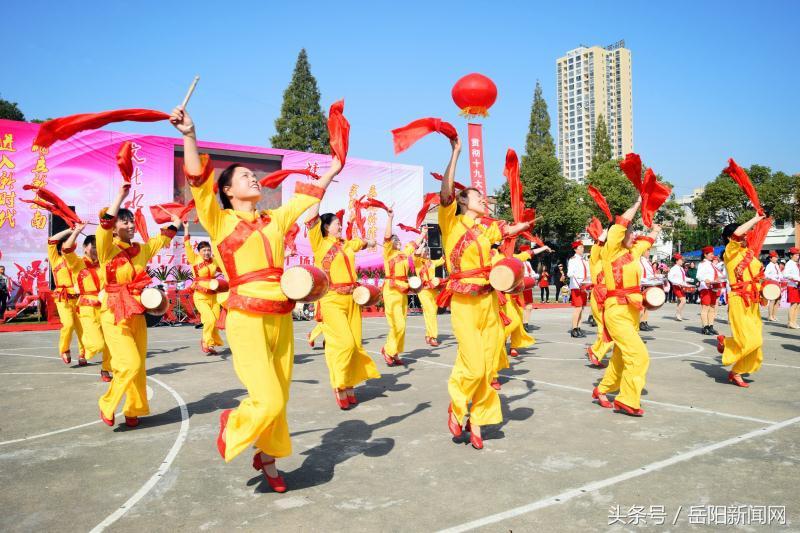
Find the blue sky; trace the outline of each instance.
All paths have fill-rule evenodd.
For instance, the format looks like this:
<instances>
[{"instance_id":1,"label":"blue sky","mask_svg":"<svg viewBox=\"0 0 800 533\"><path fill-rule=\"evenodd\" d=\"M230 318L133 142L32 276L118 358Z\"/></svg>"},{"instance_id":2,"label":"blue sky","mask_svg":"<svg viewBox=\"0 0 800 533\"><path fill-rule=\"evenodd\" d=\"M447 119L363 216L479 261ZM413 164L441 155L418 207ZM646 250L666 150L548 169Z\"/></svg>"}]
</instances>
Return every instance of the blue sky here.
<instances>
[{"instance_id":1,"label":"blue sky","mask_svg":"<svg viewBox=\"0 0 800 533\"><path fill-rule=\"evenodd\" d=\"M147 107L168 110L180 100L195 73L203 77L190 105L202 140L267 146L299 49L305 46L322 94L323 107L344 96L351 126L351 156L422 165L428 171L441 171L449 152L445 138L428 138L395 158L389 130L422 116L440 116L455 123L465 137L466 127L449 95L453 83L466 72L481 72L495 80L500 95L483 127L490 191L501 184L505 150L510 146L523 153L534 85L540 79L551 114L555 107L555 59L580 44L608 44L625 38L633 60L634 148L655 170L676 185L679 196L714 178L732 155L742 165L760 163L792 173L800 171L797 92L800 80L797 37L800 2L523 2L214 2L199 0L192 2L14 2L2 33L7 53L3 54L0 96L18 103L29 119L127 107ZM172 135L174 131L166 124L117 126L119 130Z\"/></svg>"}]
</instances>

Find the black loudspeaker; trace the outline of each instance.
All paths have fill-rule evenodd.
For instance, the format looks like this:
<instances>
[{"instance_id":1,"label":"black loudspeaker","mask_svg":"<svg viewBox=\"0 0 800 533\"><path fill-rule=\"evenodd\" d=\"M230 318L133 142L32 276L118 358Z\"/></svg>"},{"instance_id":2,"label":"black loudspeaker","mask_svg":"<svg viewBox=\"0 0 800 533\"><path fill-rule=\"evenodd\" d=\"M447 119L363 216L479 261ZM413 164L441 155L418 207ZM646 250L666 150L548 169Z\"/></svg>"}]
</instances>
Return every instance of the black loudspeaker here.
<instances>
[{"instance_id":1,"label":"black loudspeaker","mask_svg":"<svg viewBox=\"0 0 800 533\"><path fill-rule=\"evenodd\" d=\"M48 237L52 237L52 236L65 230L69 228L69 227L63 219L54 215L50 215L50 219L51 219L49 227ZM52 266L51 264L50 279L50 286L51 290L55 288L55 283L54 278L52 274ZM75 206L69 206L70 209L75 210Z\"/></svg>"}]
</instances>

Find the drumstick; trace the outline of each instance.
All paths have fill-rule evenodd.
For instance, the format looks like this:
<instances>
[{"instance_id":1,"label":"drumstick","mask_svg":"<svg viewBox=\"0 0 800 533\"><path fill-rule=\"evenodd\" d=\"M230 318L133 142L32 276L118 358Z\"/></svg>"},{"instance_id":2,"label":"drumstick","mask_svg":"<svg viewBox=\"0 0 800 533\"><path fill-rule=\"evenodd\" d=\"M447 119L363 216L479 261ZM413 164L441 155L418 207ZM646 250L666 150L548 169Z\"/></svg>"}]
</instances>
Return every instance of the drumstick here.
<instances>
[{"instance_id":1,"label":"drumstick","mask_svg":"<svg viewBox=\"0 0 800 533\"><path fill-rule=\"evenodd\" d=\"M181 105L181 109L185 109L191 97L200 78L199 75L196 75L193 80L189 88Z\"/></svg>"}]
</instances>

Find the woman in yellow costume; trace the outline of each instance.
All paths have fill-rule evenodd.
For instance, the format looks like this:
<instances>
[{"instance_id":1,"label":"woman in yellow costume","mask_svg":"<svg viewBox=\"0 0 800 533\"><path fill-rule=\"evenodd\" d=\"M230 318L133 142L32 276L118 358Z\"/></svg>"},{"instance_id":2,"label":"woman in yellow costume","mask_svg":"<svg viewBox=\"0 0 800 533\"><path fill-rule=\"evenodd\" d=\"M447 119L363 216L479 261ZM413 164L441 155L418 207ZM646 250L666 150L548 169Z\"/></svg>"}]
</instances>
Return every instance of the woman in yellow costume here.
<instances>
[{"instance_id":1,"label":"woman in yellow costume","mask_svg":"<svg viewBox=\"0 0 800 533\"><path fill-rule=\"evenodd\" d=\"M497 222L485 227L479 221L487 212L487 200L477 189L467 188L455 194L454 179L458 157L461 150L460 139L451 140L452 154L442 181L438 218L449 275L448 282L437 300L441 307L450 306L453 330L458 344L456 360L448 382L448 389L451 399L447 426L454 437L461 437L463 430L470 431L470 441L474 449L483 449L480 426L503 422L498 392L490 386L501 353L504 335L497 295L491 287L488 280L491 267L490 249L492 244L502 240L503 236ZM508 233L516 233L529 227L528 222L507 226ZM469 418L465 429L461 429L468 414Z\"/></svg>"},{"instance_id":2,"label":"woman in yellow costume","mask_svg":"<svg viewBox=\"0 0 800 533\"><path fill-rule=\"evenodd\" d=\"M633 416L643 416L644 411L640 406L641 392L645 385L646 375L649 364L649 353L639 334L638 328L642 303L639 260L643 252L651 247L661 230L660 225L654 225L648 236L637 238L630 227L631 222L641 205L641 196L634 205L616 219L615 223L608 232L606 243L602 248L601 256L606 292L604 302L601 294L598 304L605 307L598 324L604 324L608 334L605 339L614 341L614 351L603 378L592 394L593 399L597 400L600 406ZM612 404L605 394L620 391Z\"/></svg>"},{"instance_id":3,"label":"woman in yellow costume","mask_svg":"<svg viewBox=\"0 0 800 533\"><path fill-rule=\"evenodd\" d=\"M763 276L763 266L753 251L746 247L745 235L760 221L766 217L762 215L757 215L742 225L730 224L724 228L722 236L726 246L723 257L731 288L729 293L728 312L732 336L728 337L721 335L717 337L718 344L717 349L722 355L722 366L734 365L728 376L729 382L741 387L750 387L742 378L742 374L756 373L762 365L763 351L762 321L759 307L761 285L760 281Z\"/></svg>"},{"instance_id":4,"label":"woman in yellow costume","mask_svg":"<svg viewBox=\"0 0 800 533\"><path fill-rule=\"evenodd\" d=\"M159 235L142 244L131 242L135 232L133 212L119 207L130 192L130 183L122 184L118 194L110 207L101 211L99 228L96 234L97 253L102 275L105 293L101 308L101 322L103 334L111 356L111 366L114 377L108 390L99 400L100 417L109 426L114 425L114 413L124 394L126 399L123 409L127 426L136 427L139 423L138 417L150 414L146 391L146 378L145 361L147 349L147 326L139 296L141 292L151 281L146 272L147 263L162 249L168 247L180 224L178 217L173 216L172 225L162 228Z\"/></svg>"},{"instance_id":5,"label":"woman in yellow costume","mask_svg":"<svg viewBox=\"0 0 800 533\"><path fill-rule=\"evenodd\" d=\"M384 359L388 366L404 365L400 355L404 350L406 327L406 318L408 307L408 281L409 259L422 241L422 235L416 242L412 242L403 247L398 236L392 233L394 210L387 208L388 218L385 234L383 249L385 279L382 290L385 314L389 329L385 343L381 350Z\"/></svg>"},{"instance_id":6,"label":"woman in yellow costume","mask_svg":"<svg viewBox=\"0 0 800 533\"><path fill-rule=\"evenodd\" d=\"M590 301L591 311L596 323L597 335L595 342L587 348L587 357L591 365L598 368L604 368L607 366L603 362L604 357L613 346L613 342L608 340L604 330L604 326L602 318L602 306L597 302L603 298L601 297L605 288L603 270L603 266L601 258L603 247L607 237L608 231L604 229L601 234L595 238L595 242L591 249L589 259L590 275L593 286Z\"/></svg>"},{"instance_id":7,"label":"woman in yellow costume","mask_svg":"<svg viewBox=\"0 0 800 533\"><path fill-rule=\"evenodd\" d=\"M215 346L220 346L224 344L216 325L220 315L220 305L217 301L216 291L210 288L210 281L215 279L219 269L216 263L210 243L203 241L199 242L195 253L190 240L188 221L184 221L183 225L184 229L184 246L187 259L192 268L194 276L193 281L193 302L201 317L202 325L201 351L207 355L216 355Z\"/></svg>"},{"instance_id":8,"label":"woman in yellow costume","mask_svg":"<svg viewBox=\"0 0 800 533\"><path fill-rule=\"evenodd\" d=\"M353 301L352 292L358 286L355 267L355 253L375 245L374 241L365 241L359 238L342 240L342 221L335 213L326 213L319 217L319 203L311 208L306 224L308 235L315 259L315 265L326 273L330 282L329 290L317 304L320 308L322 331L325 337L325 357L329 372L330 381L338 407L344 411L357 403L354 387L368 379L381 378L377 368L362 346L362 330L361 307Z\"/></svg>"},{"instance_id":9,"label":"woman in yellow costume","mask_svg":"<svg viewBox=\"0 0 800 533\"><path fill-rule=\"evenodd\" d=\"M307 341L311 349L315 348L316 340L319 336L323 334L322 322L319 319L316 323L313 329L308 333L307 337ZM320 305L319 302L314 303L315 309L315 315L320 314L316 312ZM323 350L325 346L325 341L323 337Z\"/></svg>"},{"instance_id":10,"label":"woman in yellow costume","mask_svg":"<svg viewBox=\"0 0 800 533\"><path fill-rule=\"evenodd\" d=\"M439 346L438 337L438 307L436 303L436 299L439 293L439 288L433 285L436 274L436 268L444 265L445 261L444 257L434 260L430 259L430 249L426 246L420 244L415 253L413 259L415 271L422 281L422 288L417 294L422 307L426 333L425 338L426 343L434 347Z\"/></svg>"},{"instance_id":11,"label":"woman in yellow costume","mask_svg":"<svg viewBox=\"0 0 800 533\"><path fill-rule=\"evenodd\" d=\"M228 462L252 445L256 446L253 468L261 471L275 492L285 492L287 487L275 464L275 458L289 456L292 450L286 412L294 358L294 333L291 313L296 303L287 299L279 286L284 264L284 237L303 212L319 202L332 179L341 170L341 164L335 157L328 172L312 183L298 182L293 197L274 210L258 211L256 206L261 199L261 187L254 173L242 164L232 164L221 173L218 180L219 204L214 194L213 168L208 156L201 157L198 151L194 125L189 115L181 108L176 108L169 119L183 135L185 155L185 170L199 219L211 238L215 256L219 258L230 288L227 302L226 331L236 373L249 393L236 409L223 411L220 417L220 429L217 441L219 453Z\"/></svg>"},{"instance_id":12,"label":"woman in yellow costume","mask_svg":"<svg viewBox=\"0 0 800 533\"><path fill-rule=\"evenodd\" d=\"M52 294L61 324L58 347L60 356L65 364L71 363L71 353L70 346L73 332L75 332L78 342L79 350L79 365L84 366L88 364L85 358L85 351L82 338L82 329L78 315L78 296L75 286L75 281L72 271L69 267L64 255L74 250L74 240L72 249L64 249L63 240L72 233L73 229L67 229L54 235L48 239L48 259L55 284L55 288Z\"/></svg>"},{"instance_id":13,"label":"woman in yellow costume","mask_svg":"<svg viewBox=\"0 0 800 533\"><path fill-rule=\"evenodd\" d=\"M65 258L74 277L78 290L78 315L82 330L82 338L85 350L85 358L90 359L102 351L102 359L100 375L102 381L107 382L111 381L111 373L110 355L102 332L99 293L103 286L101 278L96 246L96 239L94 235L88 235L83 242L83 257L79 257L72 251L65 254ZM66 249L73 250L77 237L86 225L79 223L64 245Z\"/></svg>"}]
</instances>

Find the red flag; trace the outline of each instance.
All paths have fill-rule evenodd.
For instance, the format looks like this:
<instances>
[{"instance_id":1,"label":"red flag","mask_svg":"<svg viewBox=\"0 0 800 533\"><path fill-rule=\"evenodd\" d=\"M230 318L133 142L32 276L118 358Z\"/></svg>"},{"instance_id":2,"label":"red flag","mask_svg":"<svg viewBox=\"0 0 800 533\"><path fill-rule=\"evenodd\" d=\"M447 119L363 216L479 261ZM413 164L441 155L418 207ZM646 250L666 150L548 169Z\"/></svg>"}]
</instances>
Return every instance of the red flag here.
<instances>
[{"instance_id":1,"label":"red flag","mask_svg":"<svg viewBox=\"0 0 800 533\"><path fill-rule=\"evenodd\" d=\"M134 216L134 223L135 229L146 243L150 238L148 230L146 221L141 207L136 209Z\"/></svg>"},{"instance_id":2,"label":"red flag","mask_svg":"<svg viewBox=\"0 0 800 533\"><path fill-rule=\"evenodd\" d=\"M431 133L440 133L452 140L458 139L458 135L456 129L449 123L437 118L423 118L414 121L405 126L392 130L395 154L398 154L408 149L416 142L423 137Z\"/></svg>"},{"instance_id":3,"label":"red flag","mask_svg":"<svg viewBox=\"0 0 800 533\"><path fill-rule=\"evenodd\" d=\"M458 190L462 190L466 189L466 186L454 180L454 189L458 191ZM444 178L442 174L431 172L431 175L438 181L442 181Z\"/></svg>"},{"instance_id":4,"label":"red flag","mask_svg":"<svg viewBox=\"0 0 800 533\"><path fill-rule=\"evenodd\" d=\"M349 138L350 124L343 115L344 103L343 99L331 105L327 123L328 125L331 152L341 163L342 167L344 167L349 145Z\"/></svg>"},{"instance_id":5,"label":"red flag","mask_svg":"<svg viewBox=\"0 0 800 533\"><path fill-rule=\"evenodd\" d=\"M373 208L371 207L382 209L388 212L389 208L386 204L374 198L367 198L360 202L362 208Z\"/></svg>"},{"instance_id":6,"label":"red flag","mask_svg":"<svg viewBox=\"0 0 800 533\"><path fill-rule=\"evenodd\" d=\"M158 111L143 109L123 109L97 113L79 114L54 119L42 123L33 144L40 147L48 147L57 141L67 139L81 131L100 128L108 124L125 121L152 122L170 119L168 114Z\"/></svg>"},{"instance_id":7,"label":"red flag","mask_svg":"<svg viewBox=\"0 0 800 533\"><path fill-rule=\"evenodd\" d=\"M132 151L132 141L124 141L121 145L117 154L116 159L118 167L125 183L130 184L133 172Z\"/></svg>"},{"instance_id":8,"label":"red flag","mask_svg":"<svg viewBox=\"0 0 800 533\"><path fill-rule=\"evenodd\" d=\"M172 218L169 214L173 214L179 217L182 221L185 220L188 214L195 206L194 200L191 200L187 205L175 202L153 205L149 207L151 215L157 224L163 224L171 222Z\"/></svg>"},{"instance_id":9,"label":"red flag","mask_svg":"<svg viewBox=\"0 0 800 533\"><path fill-rule=\"evenodd\" d=\"M759 215L763 215L764 211L760 204L758 195L748 175L731 157L729 160L729 166L722 171L729 175L737 184L750 200Z\"/></svg>"},{"instance_id":10,"label":"red flag","mask_svg":"<svg viewBox=\"0 0 800 533\"><path fill-rule=\"evenodd\" d=\"M628 153L624 160L620 161L619 166L640 194L642 191L642 166L640 156L634 153Z\"/></svg>"},{"instance_id":11,"label":"red flag","mask_svg":"<svg viewBox=\"0 0 800 533\"><path fill-rule=\"evenodd\" d=\"M23 185L23 190L32 190L36 192L36 196L32 200L28 200L20 198L20 201L27 203L32 203L39 206L64 220L70 228L74 228L75 225L82 222L72 209L59 197L55 194L43 188L38 188L29 184Z\"/></svg>"},{"instance_id":12,"label":"red flag","mask_svg":"<svg viewBox=\"0 0 800 533\"><path fill-rule=\"evenodd\" d=\"M414 233L421 234L422 232L420 229L405 225L401 223L397 225L399 228L404 230L408 232L412 232Z\"/></svg>"},{"instance_id":13,"label":"red flag","mask_svg":"<svg viewBox=\"0 0 800 533\"><path fill-rule=\"evenodd\" d=\"M587 228L587 231L594 241L598 241L600 236L603 231L603 227L601 222L597 218L593 216L590 223Z\"/></svg>"},{"instance_id":14,"label":"red flag","mask_svg":"<svg viewBox=\"0 0 800 533\"><path fill-rule=\"evenodd\" d=\"M422 207L418 213L416 220L416 226L421 227L428 212L433 206L439 205L440 201L439 193L429 193L424 196L423 203Z\"/></svg>"},{"instance_id":15,"label":"red flag","mask_svg":"<svg viewBox=\"0 0 800 533\"><path fill-rule=\"evenodd\" d=\"M767 217L758 222L751 230L746 237L748 249L754 252L755 256L757 258L760 254L767 235L772 226L773 220L771 217Z\"/></svg>"},{"instance_id":16,"label":"red flag","mask_svg":"<svg viewBox=\"0 0 800 533\"><path fill-rule=\"evenodd\" d=\"M648 227L652 227L654 214L664 203L669 197L672 190L663 184L658 182L656 175L652 169L648 168L645 173L642 191L642 202L641 211L643 224Z\"/></svg>"},{"instance_id":17,"label":"red flag","mask_svg":"<svg viewBox=\"0 0 800 533\"><path fill-rule=\"evenodd\" d=\"M598 189L591 185L588 185L588 192L598 206L607 217L609 221L613 221L613 217L606 199Z\"/></svg>"},{"instance_id":18,"label":"red flag","mask_svg":"<svg viewBox=\"0 0 800 533\"><path fill-rule=\"evenodd\" d=\"M290 174L300 174L308 176L318 180L320 176L310 169L284 169L275 171L267 175L259 181L260 185L269 188L277 188Z\"/></svg>"},{"instance_id":19,"label":"red flag","mask_svg":"<svg viewBox=\"0 0 800 533\"><path fill-rule=\"evenodd\" d=\"M296 238L299 232L300 228L298 224L294 223L285 234L284 241L285 250L289 252L287 255L293 255L297 253L296 242Z\"/></svg>"}]
</instances>

